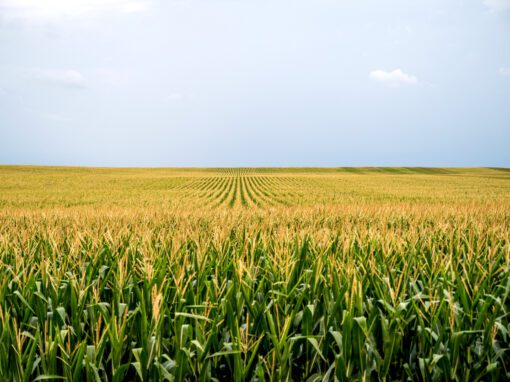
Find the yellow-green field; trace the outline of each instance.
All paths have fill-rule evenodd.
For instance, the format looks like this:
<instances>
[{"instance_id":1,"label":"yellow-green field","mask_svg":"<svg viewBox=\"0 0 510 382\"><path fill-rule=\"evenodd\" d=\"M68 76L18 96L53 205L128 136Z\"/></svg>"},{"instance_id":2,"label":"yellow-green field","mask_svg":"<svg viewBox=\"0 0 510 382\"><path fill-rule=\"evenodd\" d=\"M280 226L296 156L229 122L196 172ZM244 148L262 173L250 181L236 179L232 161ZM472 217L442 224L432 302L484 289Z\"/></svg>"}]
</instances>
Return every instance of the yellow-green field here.
<instances>
[{"instance_id":1,"label":"yellow-green field","mask_svg":"<svg viewBox=\"0 0 510 382\"><path fill-rule=\"evenodd\" d=\"M510 378L510 169L407 168L227 169L125 169L0 166L0 380L215 380L294 381L365 380L501 380Z\"/></svg>"}]
</instances>

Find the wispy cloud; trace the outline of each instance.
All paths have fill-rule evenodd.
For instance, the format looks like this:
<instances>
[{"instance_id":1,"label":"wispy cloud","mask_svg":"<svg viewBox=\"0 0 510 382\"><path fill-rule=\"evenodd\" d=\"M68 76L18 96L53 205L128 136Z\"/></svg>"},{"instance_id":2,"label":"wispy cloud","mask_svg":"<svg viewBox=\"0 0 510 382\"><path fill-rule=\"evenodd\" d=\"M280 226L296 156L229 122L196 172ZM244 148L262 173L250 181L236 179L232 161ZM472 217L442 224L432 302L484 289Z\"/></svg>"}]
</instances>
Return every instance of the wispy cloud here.
<instances>
[{"instance_id":1,"label":"wispy cloud","mask_svg":"<svg viewBox=\"0 0 510 382\"><path fill-rule=\"evenodd\" d=\"M506 77L510 77L510 67L501 67L499 70L500 75Z\"/></svg>"},{"instance_id":2,"label":"wispy cloud","mask_svg":"<svg viewBox=\"0 0 510 382\"><path fill-rule=\"evenodd\" d=\"M174 92L169 94L165 97L165 101L172 102L183 100L185 98L183 94L182 93Z\"/></svg>"},{"instance_id":3,"label":"wispy cloud","mask_svg":"<svg viewBox=\"0 0 510 382\"><path fill-rule=\"evenodd\" d=\"M419 83L418 79L414 76L404 73L401 69L397 69L392 71L386 71L379 69L370 72L369 77L374 81L379 82L391 87L409 86L416 85Z\"/></svg>"},{"instance_id":4,"label":"wispy cloud","mask_svg":"<svg viewBox=\"0 0 510 382\"><path fill-rule=\"evenodd\" d=\"M493 12L503 12L509 10L510 10L510 0L484 0L483 2L485 6L486 6Z\"/></svg>"},{"instance_id":5,"label":"wispy cloud","mask_svg":"<svg viewBox=\"0 0 510 382\"><path fill-rule=\"evenodd\" d=\"M86 88L87 84L85 79L81 72L73 69L45 69L35 68L27 71L27 75L29 78L39 82L54 86L73 88Z\"/></svg>"},{"instance_id":6,"label":"wispy cloud","mask_svg":"<svg viewBox=\"0 0 510 382\"><path fill-rule=\"evenodd\" d=\"M64 122L69 120L68 118L58 113L45 113L44 116L46 119L57 122Z\"/></svg>"},{"instance_id":7,"label":"wispy cloud","mask_svg":"<svg viewBox=\"0 0 510 382\"><path fill-rule=\"evenodd\" d=\"M143 12L149 7L150 3L146 0L0 0L0 17L6 19L17 19L31 22L50 21L54 21L64 19L70 19L82 17L94 16L101 13L110 12L132 13Z\"/></svg>"}]
</instances>

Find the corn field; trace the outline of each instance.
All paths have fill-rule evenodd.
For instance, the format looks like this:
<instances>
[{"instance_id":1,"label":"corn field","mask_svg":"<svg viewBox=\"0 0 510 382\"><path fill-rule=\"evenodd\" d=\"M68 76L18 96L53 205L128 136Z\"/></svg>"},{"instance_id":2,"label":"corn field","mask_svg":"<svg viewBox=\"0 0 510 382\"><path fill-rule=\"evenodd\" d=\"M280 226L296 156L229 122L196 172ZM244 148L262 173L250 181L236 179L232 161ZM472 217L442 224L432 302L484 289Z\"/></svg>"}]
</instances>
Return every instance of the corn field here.
<instances>
[{"instance_id":1,"label":"corn field","mask_svg":"<svg viewBox=\"0 0 510 382\"><path fill-rule=\"evenodd\" d=\"M503 169L394 168L242 169L125 169L0 166L0 380L13 381L67 380L72 381L401 381L496 381L510 379L510 171Z\"/></svg>"}]
</instances>

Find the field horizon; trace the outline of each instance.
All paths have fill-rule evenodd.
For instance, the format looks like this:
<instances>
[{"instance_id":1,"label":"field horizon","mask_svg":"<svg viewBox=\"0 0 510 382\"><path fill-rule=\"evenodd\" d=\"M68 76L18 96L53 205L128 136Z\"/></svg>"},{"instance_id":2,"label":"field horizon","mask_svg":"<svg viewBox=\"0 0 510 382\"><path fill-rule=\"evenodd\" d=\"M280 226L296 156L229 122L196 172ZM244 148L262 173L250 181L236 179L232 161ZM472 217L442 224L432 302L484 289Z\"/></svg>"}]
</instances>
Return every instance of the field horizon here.
<instances>
[{"instance_id":1,"label":"field horizon","mask_svg":"<svg viewBox=\"0 0 510 382\"><path fill-rule=\"evenodd\" d=\"M171 170L174 169L187 170L194 170L207 169L211 170L232 169L249 169L302 170L307 170L324 169L329 170L344 171L348 172L353 169L357 169L369 171L391 170L407 170L411 171L415 170L419 172L421 169L428 170L444 170L457 171L478 169L497 170L510 170L510 167L488 166L483 165L449 166L407 166L403 165L395 166L278 166L280 165L272 166L108 166L86 165L73 165L23 164L4 164L0 163L0 168L43 168L64 169L68 168L73 169L163 169Z\"/></svg>"}]
</instances>

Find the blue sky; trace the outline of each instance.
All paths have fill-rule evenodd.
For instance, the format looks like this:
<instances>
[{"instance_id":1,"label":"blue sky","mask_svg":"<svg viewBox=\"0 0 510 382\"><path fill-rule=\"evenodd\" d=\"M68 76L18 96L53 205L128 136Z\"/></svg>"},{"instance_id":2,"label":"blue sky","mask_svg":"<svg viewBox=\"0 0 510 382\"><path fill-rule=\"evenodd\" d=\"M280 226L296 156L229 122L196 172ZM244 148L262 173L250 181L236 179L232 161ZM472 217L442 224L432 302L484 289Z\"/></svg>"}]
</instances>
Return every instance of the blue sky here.
<instances>
[{"instance_id":1,"label":"blue sky","mask_svg":"<svg viewBox=\"0 0 510 382\"><path fill-rule=\"evenodd\" d=\"M0 164L25 164L124 166L355 166L359 165L452 166L510 166L510 0L439 1L289 0L0 0Z\"/></svg>"}]
</instances>

